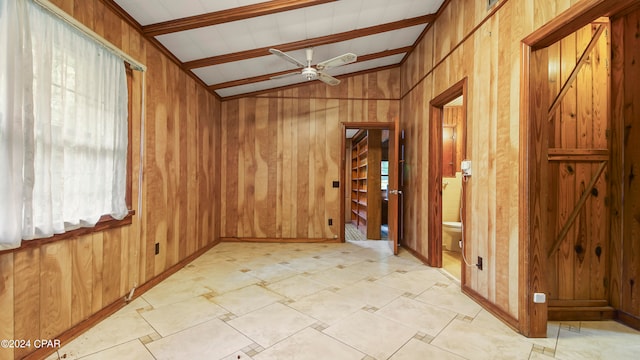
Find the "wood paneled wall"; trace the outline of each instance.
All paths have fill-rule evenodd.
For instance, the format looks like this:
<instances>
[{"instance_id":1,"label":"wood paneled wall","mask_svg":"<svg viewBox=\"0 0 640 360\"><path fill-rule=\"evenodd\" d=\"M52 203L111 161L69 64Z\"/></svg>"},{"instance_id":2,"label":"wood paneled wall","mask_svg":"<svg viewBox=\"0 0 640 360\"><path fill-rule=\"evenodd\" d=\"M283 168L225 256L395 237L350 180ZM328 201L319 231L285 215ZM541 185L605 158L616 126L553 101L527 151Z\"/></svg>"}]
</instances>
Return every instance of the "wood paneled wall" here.
<instances>
[{"instance_id":1,"label":"wood paneled wall","mask_svg":"<svg viewBox=\"0 0 640 360\"><path fill-rule=\"evenodd\" d=\"M461 161L464 160L463 155L463 141L464 137L463 135L465 131L463 119L463 106L448 106L443 108L443 124L446 125L455 127L455 159L456 163L455 166L456 172L461 172Z\"/></svg>"},{"instance_id":2,"label":"wood paneled wall","mask_svg":"<svg viewBox=\"0 0 640 360\"><path fill-rule=\"evenodd\" d=\"M308 85L274 92L256 97L247 97L222 102L222 157L221 170L222 205L221 238L226 239L264 241L285 240L310 241L332 241L340 235L340 189L332 187L332 182L340 180L342 132L341 122L394 122L399 116L400 72L397 68L345 78L339 86L330 87L320 82L313 82ZM328 225L328 218L333 219L333 226Z\"/></svg>"},{"instance_id":3,"label":"wood paneled wall","mask_svg":"<svg viewBox=\"0 0 640 360\"><path fill-rule=\"evenodd\" d=\"M55 4L136 59L146 64L145 131L141 134L141 118L142 74L134 71L132 131L133 169L132 190L133 208L136 212L131 225L0 255L0 339L52 339L116 301L121 301L132 287L142 285L181 260L215 242L219 235L219 159L220 102L143 38L138 32L97 0L54 0ZM0 349L0 359L21 358L32 349ZM141 190L138 185L140 165L144 173ZM154 255L155 242L160 244L160 255ZM142 138L144 142L143 159L139 151ZM137 202L142 190L142 203Z\"/></svg>"},{"instance_id":4,"label":"wood paneled wall","mask_svg":"<svg viewBox=\"0 0 640 360\"><path fill-rule=\"evenodd\" d=\"M484 258L485 268L481 271L474 267L466 267L465 286L511 317L518 319L518 250L519 169L520 51L521 40L545 23L579 1L569 0L539 3L522 0L501 0L491 9L486 9L486 2L471 0L462 0L450 2L402 67L402 93L400 126L406 133L406 154L404 210L405 245L426 257L428 253L428 234L425 219L429 218L430 205L425 200L426 190L435 181L424 176L429 161L428 142L429 101L465 77L468 81L467 112L467 157L473 161L473 176L468 185L471 195L466 198L467 255L474 261L478 255Z\"/></svg>"},{"instance_id":5,"label":"wood paneled wall","mask_svg":"<svg viewBox=\"0 0 640 360\"><path fill-rule=\"evenodd\" d=\"M611 251L614 255L611 259L611 275L610 288L612 305L620 310L619 317L638 328L640 324L640 220L638 216L640 209L640 186L636 180L640 159L640 149L637 144L640 140L640 81L640 65L638 58L640 43L638 32L640 25L640 8L612 22L612 63L611 67L612 89L613 126L611 133L611 140L613 144L612 171L612 184L623 184L621 189L612 186L611 219Z\"/></svg>"}]
</instances>

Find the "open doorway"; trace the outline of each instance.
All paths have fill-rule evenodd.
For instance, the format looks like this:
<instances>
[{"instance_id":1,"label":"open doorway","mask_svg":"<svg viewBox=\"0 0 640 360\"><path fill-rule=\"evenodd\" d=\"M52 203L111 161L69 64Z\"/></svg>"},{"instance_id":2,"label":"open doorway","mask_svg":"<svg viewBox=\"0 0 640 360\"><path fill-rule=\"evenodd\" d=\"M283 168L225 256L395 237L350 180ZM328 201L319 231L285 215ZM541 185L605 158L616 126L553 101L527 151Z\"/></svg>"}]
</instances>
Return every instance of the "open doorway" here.
<instances>
[{"instance_id":1,"label":"open doorway","mask_svg":"<svg viewBox=\"0 0 640 360\"><path fill-rule=\"evenodd\" d=\"M340 238L345 242L347 231L353 236L362 236L366 239L386 241L394 254L398 253L398 204L401 193L398 189L398 147L399 143L397 127L397 122L373 123L363 122L361 123L343 123L344 136L342 143L342 159L340 188L341 198L341 230Z\"/></svg>"},{"instance_id":2,"label":"open doorway","mask_svg":"<svg viewBox=\"0 0 640 360\"><path fill-rule=\"evenodd\" d=\"M430 266L443 268L463 283L465 275L463 264L463 254L467 249L465 238L464 223L469 220L469 215L465 210L465 199L470 190L463 181L461 162L467 159L466 148L466 77L435 98L430 102L431 110L429 129L429 178L434 180L434 184L427 189L429 202L432 206L429 219L429 241L428 262Z\"/></svg>"},{"instance_id":3,"label":"open doorway","mask_svg":"<svg viewBox=\"0 0 640 360\"><path fill-rule=\"evenodd\" d=\"M462 138L466 131L465 126L463 106L463 96L461 95L443 106L442 117L442 223L442 268L456 279L461 280L462 262L462 246L463 242L462 235L462 177L461 162L464 158Z\"/></svg>"},{"instance_id":4,"label":"open doorway","mask_svg":"<svg viewBox=\"0 0 640 360\"><path fill-rule=\"evenodd\" d=\"M347 158L345 162L345 219L345 240L388 240L388 185L389 175L388 171L389 155L389 129L364 129L358 128L346 130L345 153Z\"/></svg>"}]
</instances>

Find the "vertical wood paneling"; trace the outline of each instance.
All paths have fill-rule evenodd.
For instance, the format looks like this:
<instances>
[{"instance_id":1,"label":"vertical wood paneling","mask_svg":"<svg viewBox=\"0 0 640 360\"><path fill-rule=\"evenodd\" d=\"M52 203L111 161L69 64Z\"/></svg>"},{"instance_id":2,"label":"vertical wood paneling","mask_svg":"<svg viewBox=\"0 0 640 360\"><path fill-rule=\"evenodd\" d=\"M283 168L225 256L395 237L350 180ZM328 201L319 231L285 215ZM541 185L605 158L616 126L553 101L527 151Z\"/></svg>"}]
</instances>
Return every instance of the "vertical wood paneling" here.
<instances>
[{"instance_id":1,"label":"vertical wood paneling","mask_svg":"<svg viewBox=\"0 0 640 360\"><path fill-rule=\"evenodd\" d=\"M297 137L293 138L296 143L296 161L293 163L294 167L293 171L297 172L298 179L295 185L297 192L296 225L297 232L291 237L303 239L310 237L309 199L310 187L309 181L310 179L310 154L311 130L310 115L311 109L310 104L310 100L306 100L300 93L302 99L298 101L298 107L297 124L293 126L297 127Z\"/></svg>"},{"instance_id":2,"label":"vertical wood paneling","mask_svg":"<svg viewBox=\"0 0 640 360\"><path fill-rule=\"evenodd\" d=\"M122 240L119 233L119 229L112 229L103 233L103 244L102 252L103 260L103 274L102 279L103 281L102 296L103 305L109 304L116 300L121 294L120 289L121 253L121 242Z\"/></svg>"},{"instance_id":3,"label":"vertical wood paneling","mask_svg":"<svg viewBox=\"0 0 640 360\"><path fill-rule=\"evenodd\" d=\"M40 253L40 261L41 265L40 270L40 336L43 338L53 339L58 334L71 327L71 266L72 262L70 246L70 241L60 241L42 246Z\"/></svg>"},{"instance_id":4,"label":"vertical wood paneling","mask_svg":"<svg viewBox=\"0 0 640 360\"><path fill-rule=\"evenodd\" d=\"M455 157L456 161L455 166L455 172L461 172L460 166L461 161L464 160L463 155L463 146L464 132L466 131L462 122L462 110L463 110L462 106L453 106L449 107L446 107L443 109L444 113L443 119L445 125L455 126Z\"/></svg>"},{"instance_id":5,"label":"vertical wood paneling","mask_svg":"<svg viewBox=\"0 0 640 360\"><path fill-rule=\"evenodd\" d=\"M321 155L326 161L325 173L320 175L324 177L324 185L326 189L325 196L325 200L324 219L333 218L333 225L325 230L325 233L339 235L340 231L339 227L340 201L340 195L339 188L332 187L332 181L339 181L340 168L342 163L340 159L340 151L336 151L341 147L343 135L339 121L325 121L326 131L326 146L320 149ZM328 119L339 119L339 100L333 99L329 99L326 103L326 110L325 117ZM345 190L348 196L349 190L346 186L350 181L345 179ZM323 222L323 226L329 226L327 222ZM397 78L395 83L397 87ZM394 90L395 94L399 93ZM390 75L387 79L391 79Z\"/></svg>"},{"instance_id":6,"label":"vertical wood paneling","mask_svg":"<svg viewBox=\"0 0 640 360\"><path fill-rule=\"evenodd\" d=\"M473 124L473 131L475 135L470 144L470 156L473 161L474 173L470 188L486 189L483 191L473 191L471 201L469 205L471 212L467 222L470 227L479 229L481 241L476 242L473 247L474 252L468 253L473 260L478 256L484 257L485 263L494 261L488 258L488 252L491 245L491 239L495 234L489 232L490 218L493 214L489 214L490 209L488 193L490 181L490 157L495 155L490 153L490 130L495 120L491 118L492 105L491 84L491 69L492 65L491 40L490 25L486 24L479 29L479 35L474 37L474 43L477 50L474 54L474 71L477 80L471 84L472 94L483 94L483 96L470 96L471 114L482 114L478 121ZM477 271L471 278L474 285L485 298L491 298L495 294L489 294L489 282L493 280L489 278L487 266L484 271Z\"/></svg>"},{"instance_id":7,"label":"vertical wood paneling","mask_svg":"<svg viewBox=\"0 0 640 360\"><path fill-rule=\"evenodd\" d=\"M467 196L468 220L465 225L472 236L466 242L467 252L473 263L478 255L483 256L488 268L480 272L474 267L465 267L465 284L493 304L517 318L520 305L518 291L518 240L520 224L516 221L520 199L518 184L521 172L518 168L520 141L519 135L520 67L520 40L579 0L568 0L560 3L536 4L522 0L509 0L487 20L489 12L485 3L466 0L458 2L451 2L402 66L401 129L405 130L407 152L404 213L404 244L426 257L428 236L422 229L422 219L429 219L430 205L420 197L420 191L432 185L420 174L428 165L427 137L429 114L422 111L433 97L443 92L464 77L468 78L469 88L467 102L467 157L473 161L474 172Z\"/></svg>"},{"instance_id":8,"label":"vertical wood paneling","mask_svg":"<svg viewBox=\"0 0 640 360\"><path fill-rule=\"evenodd\" d=\"M1 256L0 257L0 323L4 325L0 329L0 339L17 339L14 335L14 290L14 254L6 254ZM14 349L2 349L0 352L0 360L12 360L14 357Z\"/></svg>"},{"instance_id":9,"label":"vertical wood paneling","mask_svg":"<svg viewBox=\"0 0 640 360\"><path fill-rule=\"evenodd\" d=\"M332 181L340 179L340 145L342 141L341 122L392 122L398 120L399 112L400 70L395 69L345 78L340 86L331 89L320 82L253 97L230 100L222 103L222 111L225 121L222 134L222 153L229 165L221 169L225 192L222 207L225 214L220 235L224 238L239 238L270 241L275 239L332 240L339 236L340 199L339 188L332 188ZM242 224L237 224L232 214L237 214ZM333 225L328 225L328 218L333 219Z\"/></svg>"},{"instance_id":10,"label":"vertical wood paneling","mask_svg":"<svg viewBox=\"0 0 640 360\"><path fill-rule=\"evenodd\" d=\"M276 166L267 166L267 181L269 190L267 194L265 204L276 204L278 201L278 193L277 188L280 164L281 160L281 154L278 150L278 115L279 111L278 106L279 99L268 99L268 113L266 128L266 136L268 143L261 149L264 157L267 159L266 164L277 164ZM267 217L266 222L269 227L268 233L273 234L277 237L281 231L282 223L281 212L275 211L271 211Z\"/></svg>"},{"instance_id":11,"label":"vertical wood paneling","mask_svg":"<svg viewBox=\"0 0 640 360\"><path fill-rule=\"evenodd\" d=\"M186 257L219 239L220 144L217 139L220 131L220 102L153 47L134 29L112 12L100 0L54 0L55 4L147 66L146 74L134 72L132 84L132 167L132 207L136 212L131 225L0 255L0 338L23 339L54 338L114 302L122 299L134 285L139 286ZM145 103L146 122L143 134L140 127L143 75L147 85ZM0 351L0 358L21 358L33 350ZM142 188L138 187L140 166L145 170ZM160 255L154 255L154 242L161 243ZM139 147L142 140L145 144L144 158L140 158ZM138 205L138 195L142 191L142 203Z\"/></svg>"},{"instance_id":12,"label":"vertical wood paneling","mask_svg":"<svg viewBox=\"0 0 640 360\"><path fill-rule=\"evenodd\" d=\"M270 149L269 126L269 99L258 99L255 106L255 124L254 122L255 136L254 141L247 141L254 144L255 173L253 177L255 185L255 204L254 208L262 208L268 205L269 194L273 184L269 184L269 153ZM267 212L259 213L254 211L253 217L253 228L257 229L259 236L266 236L266 234L273 234L275 225L274 212Z\"/></svg>"},{"instance_id":13,"label":"vertical wood paneling","mask_svg":"<svg viewBox=\"0 0 640 360\"><path fill-rule=\"evenodd\" d=\"M556 131L560 137L560 143L553 145L562 148L576 148L577 144L576 134L577 128L577 86L571 86L560 107L560 113L555 123ZM555 199L563 199L559 202L558 211L558 231L566 223L570 214L575 206L577 199L575 195L578 172L575 161L571 163L561 164L561 175ZM574 299L575 270L574 263L574 249L572 241L565 241L561 246L558 252L558 299ZM574 33L560 41L561 56L560 61L560 80L563 85L575 67L578 56L576 46L576 34ZM567 239L574 239L577 227L573 227L567 235ZM554 241L555 236L550 236L550 241Z\"/></svg>"},{"instance_id":14,"label":"vertical wood paneling","mask_svg":"<svg viewBox=\"0 0 640 360\"><path fill-rule=\"evenodd\" d=\"M234 102L227 102L222 108L222 117L226 120L223 129L221 142L224 174L221 178L221 188L224 189L225 197L225 201L221 202L222 219L221 224L222 229L221 236L230 236L226 229L232 229L231 234L237 233L237 225L238 217L237 210L238 188L238 170L239 166L238 159L238 152L235 147L237 144L233 139L239 139L238 127L239 119L239 101Z\"/></svg>"},{"instance_id":15,"label":"vertical wood paneling","mask_svg":"<svg viewBox=\"0 0 640 360\"><path fill-rule=\"evenodd\" d=\"M598 180L593 189L585 189L600 164L586 161L555 161L548 164L552 173L548 181L550 190L554 195L549 200L547 208L549 224L548 247L554 242L575 207L575 203L586 190L592 194L580 212L558 252L551 257L547 268L550 299L575 300L607 300L607 292L604 285L607 278L609 250L608 223L609 217L605 202L608 197L607 172ZM558 149L609 149L605 133L609 126L607 106L609 76L607 71L608 55L608 36L600 36L597 48L601 50L589 54L586 64L578 74L577 79L561 103L560 109L549 125L550 135L548 141L550 147ZM550 69L559 69L558 76L553 70L550 77L551 100L559 93L559 87L564 84L596 31L598 25L586 26L550 47ZM596 91L603 99L594 97Z\"/></svg>"},{"instance_id":16,"label":"vertical wood paneling","mask_svg":"<svg viewBox=\"0 0 640 360\"><path fill-rule=\"evenodd\" d=\"M34 340L41 337L41 325L40 318L41 314L40 299L45 296L40 290L42 280L40 276L41 271L40 248L34 248L14 253L14 302L13 306L14 310L14 335L16 339ZM21 358L29 352L29 349L15 349L15 358Z\"/></svg>"},{"instance_id":17,"label":"vertical wood paneling","mask_svg":"<svg viewBox=\"0 0 640 360\"><path fill-rule=\"evenodd\" d=\"M239 130L239 139L244 139L240 144L239 162L238 193L238 212L239 216L238 233L242 236L249 233L255 228L254 221L255 214L256 172L255 143L256 138L255 133L255 126L257 114L256 107L256 99L248 99L246 108L240 107Z\"/></svg>"},{"instance_id":18,"label":"vertical wood paneling","mask_svg":"<svg viewBox=\"0 0 640 360\"><path fill-rule=\"evenodd\" d=\"M103 291L104 283L103 279L104 269L104 259L103 255L104 241L104 237L103 233L96 233L91 235L92 251L92 285L91 294L92 305L91 309L93 314L103 308L106 304L103 300Z\"/></svg>"},{"instance_id":19,"label":"vertical wood paneling","mask_svg":"<svg viewBox=\"0 0 640 360\"><path fill-rule=\"evenodd\" d=\"M278 218L279 222L277 226L279 230L276 234L276 238L283 238L287 234L291 234L295 231L291 221L294 219L293 198L287 194L292 194L293 184L297 183L297 173L294 169L293 162L293 158L291 140L293 136L292 132L293 130L291 121L278 121L277 119L291 118L293 109L292 105L293 99L284 99L278 99L278 109L276 113L278 127L277 143L276 147L278 154L277 163L278 183L283 185L278 188L276 210L279 214Z\"/></svg>"},{"instance_id":20,"label":"vertical wood paneling","mask_svg":"<svg viewBox=\"0 0 640 360\"><path fill-rule=\"evenodd\" d=\"M71 243L72 273L71 323L74 325L87 318L92 313L93 273L93 237L90 235L79 238L77 241Z\"/></svg>"},{"instance_id":21,"label":"vertical wood paneling","mask_svg":"<svg viewBox=\"0 0 640 360\"><path fill-rule=\"evenodd\" d=\"M199 172L199 166L198 157L202 155L204 164L210 155L206 148L202 148L202 139L198 133L198 129L201 125L196 106L194 102L188 101L188 99L198 98L198 86L195 84L189 84L185 89L183 106L185 107L181 121L181 123L188 123L189 119L193 119L194 125L186 127L186 139L195 139L195 147L190 146L186 156L186 180L187 186L186 190L187 196L186 208L184 212L184 235L180 237L178 260L183 258L188 254L192 254L198 247L198 241L189 241L189 239L196 239L203 240L198 237L199 229L197 219L199 210L198 199L200 195ZM202 222L209 224L206 213L203 216ZM201 195L206 197L206 193Z\"/></svg>"},{"instance_id":22,"label":"vertical wood paneling","mask_svg":"<svg viewBox=\"0 0 640 360\"><path fill-rule=\"evenodd\" d=\"M640 62L638 58L638 50L640 46L640 39L637 34L640 27L640 11L637 10L623 18L624 30L624 50L623 54L625 86L624 91L624 123L625 129L624 138L624 200L623 237L622 252L623 256L622 269L622 293L621 310L640 318L640 220L638 214L640 210L640 186L636 178L640 164L640 149L637 145L640 141L640 82L630 79L640 79Z\"/></svg>"},{"instance_id":23,"label":"vertical wood paneling","mask_svg":"<svg viewBox=\"0 0 640 360\"><path fill-rule=\"evenodd\" d=\"M512 6L508 4L502 11L498 19L497 30L497 38L498 44L505 44L494 49L497 54L497 71L496 108L497 114L495 140L495 189L493 193L495 197L495 219L510 219L511 199L513 189L510 169L511 165L510 157L511 147L500 145L511 143L510 123L511 112L510 105L510 95L512 91L510 74L511 70L512 57L511 47L506 45L512 43ZM495 263L495 303L504 309L512 309L510 302L509 286L499 286L503 284L509 284L510 269L509 264L510 260L509 255L512 250L510 242L503 239L508 239L512 228L509 224L501 225L495 223L495 247L494 251Z\"/></svg>"}]
</instances>

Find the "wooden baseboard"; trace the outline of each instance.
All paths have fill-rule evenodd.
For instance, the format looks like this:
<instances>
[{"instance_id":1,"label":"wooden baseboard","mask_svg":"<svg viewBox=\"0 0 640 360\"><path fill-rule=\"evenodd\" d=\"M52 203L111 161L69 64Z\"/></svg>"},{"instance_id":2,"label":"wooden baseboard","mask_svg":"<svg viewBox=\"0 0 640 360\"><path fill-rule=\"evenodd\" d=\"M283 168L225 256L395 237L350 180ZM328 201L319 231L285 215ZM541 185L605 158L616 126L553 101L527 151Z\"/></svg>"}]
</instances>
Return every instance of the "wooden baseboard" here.
<instances>
[{"instance_id":1,"label":"wooden baseboard","mask_svg":"<svg viewBox=\"0 0 640 360\"><path fill-rule=\"evenodd\" d=\"M640 331L640 317L628 313L620 310L617 310L616 316L616 320L621 323L639 331Z\"/></svg>"},{"instance_id":2,"label":"wooden baseboard","mask_svg":"<svg viewBox=\"0 0 640 360\"><path fill-rule=\"evenodd\" d=\"M342 242L338 239L330 238L250 238L228 237L220 238L221 242L247 242L270 243L338 243Z\"/></svg>"},{"instance_id":3,"label":"wooden baseboard","mask_svg":"<svg viewBox=\"0 0 640 360\"><path fill-rule=\"evenodd\" d=\"M408 251L411 255L415 257L424 263L425 265L430 266L427 258L410 247L406 246L405 244L401 244L402 248Z\"/></svg>"},{"instance_id":4,"label":"wooden baseboard","mask_svg":"<svg viewBox=\"0 0 640 360\"><path fill-rule=\"evenodd\" d=\"M116 312L128 304L125 300L124 296L102 309L83 321L54 338L60 340L62 346L67 344L100 322ZM181 269L189 263L197 258L221 242L219 241L214 241L171 267L162 273L146 282L137 288L131 300L138 298L147 291ZM28 360L43 359L55 352L57 348L48 348L44 347L30 353L22 358Z\"/></svg>"},{"instance_id":5,"label":"wooden baseboard","mask_svg":"<svg viewBox=\"0 0 640 360\"><path fill-rule=\"evenodd\" d=\"M521 333L519 329L519 321L513 316L504 310L489 301L477 292L466 285L462 283L461 288L462 292L471 298L480 305L486 310L499 319L504 323L510 327L516 332Z\"/></svg>"},{"instance_id":6,"label":"wooden baseboard","mask_svg":"<svg viewBox=\"0 0 640 360\"><path fill-rule=\"evenodd\" d=\"M613 307L607 306L596 306L582 307L548 307L548 321L593 321L612 320L616 318L616 311Z\"/></svg>"},{"instance_id":7,"label":"wooden baseboard","mask_svg":"<svg viewBox=\"0 0 640 360\"><path fill-rule=\"evenodd\" d=\"M474 290L464 284L461 284L461 288L462 292L471 298L486 310L498 318L515 331L520 333L518 320L510 314L487 300ZM413 249L403 244L403 248L427 265L428 265L428 259Z\"/></svg>"}]
</instances>

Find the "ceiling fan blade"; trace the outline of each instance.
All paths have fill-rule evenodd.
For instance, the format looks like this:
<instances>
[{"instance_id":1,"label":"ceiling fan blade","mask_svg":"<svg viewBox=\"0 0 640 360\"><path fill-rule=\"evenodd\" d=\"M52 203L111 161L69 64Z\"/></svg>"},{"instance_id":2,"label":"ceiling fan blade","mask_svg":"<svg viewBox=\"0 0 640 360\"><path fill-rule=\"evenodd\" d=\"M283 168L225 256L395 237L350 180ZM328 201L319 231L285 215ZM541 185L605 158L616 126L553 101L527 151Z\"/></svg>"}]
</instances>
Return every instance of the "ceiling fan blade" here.
<instances>
[{"instance_id":1,"label":"ceiling fan blade","mask_svg":"<svg viewBox=\"0 0 640 360\"><path fill-rule=\"evenodd\" d=\"M339 84L340 84L340 80L337 79L323 72L318 72L318 79L323 82L331 86L335 86Z\"/></svg>"},{"instance_id":2,"label":"ceiling fan blade","mask_svg":"<svg viewBox=\"0 0 640 360\"><path fill-rule=\"evenodd\" d=\"M315 66L320 70L327 69L340 66L351 63L355 62L357 60L357 56L352 53L347 53L336 57L319 63Z\"/></svg>"},{"instance_id":3,"label":"ceiling fan blade","mask_svg":"<svg viewBox=\"0 0 640 360\"><path fill-rule=\"evenodd\" d=\"M274 80L288 77L296 75L300 75L302 73L300 72L290 72L292 73L288 73L275 76L269 78L272 80Z\"/></svg>"},{"instance_id":4,"label":"ceiling fan blade","mask_svg":"<svg viewBox=\"0 0 640 360\"><path fill-rule=\"evenodd\" d=\"M273 48L268 50L270 53L296 65L301 68L304 68L306 65L289 55L279 50Z\"/></svg>"}]
</instances>

